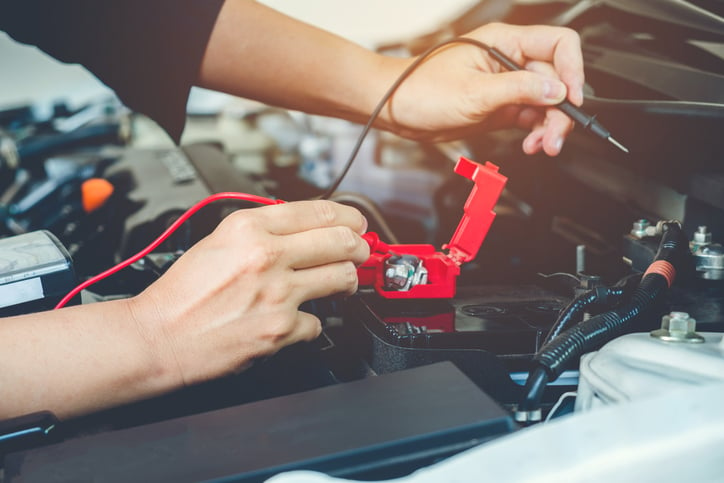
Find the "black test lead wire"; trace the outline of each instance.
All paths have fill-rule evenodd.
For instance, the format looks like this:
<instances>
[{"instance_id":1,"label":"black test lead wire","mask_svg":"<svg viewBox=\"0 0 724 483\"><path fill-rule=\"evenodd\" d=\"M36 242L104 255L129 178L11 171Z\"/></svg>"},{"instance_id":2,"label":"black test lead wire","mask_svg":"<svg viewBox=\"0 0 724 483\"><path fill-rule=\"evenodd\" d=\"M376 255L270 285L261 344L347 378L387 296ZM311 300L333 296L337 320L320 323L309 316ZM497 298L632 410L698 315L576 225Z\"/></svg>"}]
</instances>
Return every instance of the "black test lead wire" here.
<instances>
[{"instance_id":1,"label":"black test lead wire","mask_svg":"<svg viewBox=\"0 0 724 483\"><path fill-rule=\"evenodd\" d=\"M601 125L596 119L596 115L590 116L566 99L566 100L554 106L581 125L584 129L588 130L597 136L612 143L615 146L626 153L630 153L628 149L612 137L610 132ZM509 70L514 71L525 70L519 65L494 47L486 48L488 54Z\"/></svg>"},{"instance_id":2,"label":"black test lead wire","mask_svg":"<svg viewBox=\"0 0 724 483\"><path fill-rule=\"evenodd\" d=\"M436 51L446 46L456 44L470 44L483 50L510 71L525 70L521 66L495 48L475 39L464 37L457 37L439 43L430 47L416 58L400 75L382 97L371 114L368 121L359 136L340 174L318 199L329 199L339 186L349 170L365 138L384 106L405 79ZM590 116L572 104L567 99L561 103L554 106L583 126L583 128L610 142L623 151L629 154L629 150L613 138L610 133L595 119L595 115Z\"/></svg>"}]
</instances>

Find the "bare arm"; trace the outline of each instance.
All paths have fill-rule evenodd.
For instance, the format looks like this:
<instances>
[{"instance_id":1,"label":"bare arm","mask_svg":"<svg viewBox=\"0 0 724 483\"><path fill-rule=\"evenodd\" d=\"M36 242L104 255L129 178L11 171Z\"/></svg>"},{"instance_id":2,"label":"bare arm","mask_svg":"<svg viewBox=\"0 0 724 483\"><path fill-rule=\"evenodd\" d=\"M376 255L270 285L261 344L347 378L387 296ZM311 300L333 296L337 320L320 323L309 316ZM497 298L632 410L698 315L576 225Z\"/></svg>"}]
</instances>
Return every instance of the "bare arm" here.
<instances>
[{"instance_id":1,"label":"bare arm","mask_svg":"<svg viewBox=\"0 0 724 483\"><path fill-rule=\"evenodd\" d=\"M557 110L548 108L567 97L577 106L583 102L583 64L578 35L571 30L557 27L489 24L467 35L496 47L530 69L524 72L502 72L500 65L478 49L469 45L449 47L432 56L401 87L383 113L377 125L409 138L431 141L459 138L484 129L516 126L531 130L523 145L524 152L532 153L542 150L551 155L558 154L564 139L573 127L573 122ZM211 37L200 69L199 82L202 86L262 101L274 105L361 122L365 121L381 97L412 60L382 56L332 34L293 19L251 0L227 0L221 11Z\"/></svg>"},{"instance_id":2,"label":"bare arm","mask_svg":"<svg viewBox=\"0 0 724 483\"><path fill-rule=\"evenodd\" d=\"M267 356L294 342L314 339L321 331L320 321L315 316L298 311L304 301L337 293L353 293L357 287L356 267L370 256L368 246L358 235L366 231L366 221L356 209L325 201L291 203L239 211L227 217L216 230L183 255L164 276L139 295L131 299L84 305L0 320L0 419L42 410L50 410L63 419L149 397L241 370L258 357Z\"/></svg>"},{"instance_id":3,"label":"bare arm","mask_svg":"<svg viewBox=\"0 0 724 483\"><path fill-rule=\"evenodd\" d=\"M387 67L386 59L345 39L292 18L254 1L246 0L229 0L223 6L208 44L199 75L199 83L205 87L292 109L361 121L365 120L396 74L396 69Z\"/></svg>"},{"instance_id":4,"label":"bare arm","mask_svg":"<svg viewBox=\"0 0 724 483\"><path fill-rule=\"evenodd\" d=\"M191 249L161 279L135 298L0 320L0 419L47 408L64 418L148 397L244 368L256 357L270 354L293 342L315 338L321 330L318 319L297 309L303 301L336 293L349 293L357 289L355 266L368 258L368 247L360 237L367 224L356 210L327 202L301 202L249 210L227 217L214 232ZM583 69L577 34L565 29L549 27L515 27L493 23L468 34L493 45L536 72L500 73L500 67L471 46L448 48L434 56L409 78L384 112L378 125L412 138L428 140L451 139L482 128L520 126L531 130L523 145L524 152L556 154L573 124L558 111L547 108L567 96L575 105L582 102ZM199 72L200 85L295 109L363 122L387 89L412 60L384 57L340 38L284 16L250 0L227 0L218 18Z\"/></svg>"},{"instance_id":5,"label":"bare arm","mask_svg":"<svg viewBox=\"0 0 724 483\"><path fill-rule=\"evenodd\" d=\"M153 349L156 344L145 338L145 330L133 321L129 300L120 300L0 320L0 386L2 393L0 400L0 418L43 410L52 410L61 418L79 415L97 409L155 395L179 386L180 382L174 370L163 365L161 355Z\"/></svg>"}]
</instances>

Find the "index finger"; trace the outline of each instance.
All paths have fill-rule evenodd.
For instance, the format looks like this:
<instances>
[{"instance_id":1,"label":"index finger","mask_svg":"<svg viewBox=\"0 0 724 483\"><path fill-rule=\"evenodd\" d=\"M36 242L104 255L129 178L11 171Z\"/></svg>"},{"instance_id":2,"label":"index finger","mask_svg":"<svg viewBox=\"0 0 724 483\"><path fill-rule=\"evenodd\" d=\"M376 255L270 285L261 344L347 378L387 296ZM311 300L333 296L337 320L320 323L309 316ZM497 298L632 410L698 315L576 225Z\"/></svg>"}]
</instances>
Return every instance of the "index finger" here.
<instances>
[{"instance_id":1,"label":"index finger","mask_svg":"<svg viewBox=\"0 0 724 483\"><path fill-rule=\"evenodd\" d=\"M260 223L269 232L276 235L286 235L303 232L315 229L337 226L347 226L360 235L367 230L367 222L363 215L355 208L326 200L310 200L308 201L299 201L270 206L266 206L255 209L254 216L258 217Z\"/></svg>"},{"instance_id":2,"label":"index finger","mask_svg":"<svg viewBox=\"0 0 724 483\"><path fill-rule=\"evenodd\" d=\"M500 45L499 49L510 49L509 54L523 55L521 61L532 60L538 60L552 63L561 80L568 88L569 98L574 104L579 105L583 103L583 95L582 90L585 77L584 75L583 60L579 35L573 30L568 28L542 25L528 26L495 25L491 30L490 44L493 46ZM510 31L496 35L495 30L500 29L510 29Z\"/></svg>"},{"instance_id":3,"label":"index finger","mask_svg":"<svg viewBox=\"0 0 724 483\"><path fill-rule=\"evenodd\" d=\"M540 26L525 27L526 32L518 38L521 50L525 56L538 60L547 60L552 61L554 67L560 78L568 87L570 100L575 104L580 105L583 101L582 89L584 81L584 75L583 60L579 36L574 30L562 27Z\"/></svg>"}]
</instances>

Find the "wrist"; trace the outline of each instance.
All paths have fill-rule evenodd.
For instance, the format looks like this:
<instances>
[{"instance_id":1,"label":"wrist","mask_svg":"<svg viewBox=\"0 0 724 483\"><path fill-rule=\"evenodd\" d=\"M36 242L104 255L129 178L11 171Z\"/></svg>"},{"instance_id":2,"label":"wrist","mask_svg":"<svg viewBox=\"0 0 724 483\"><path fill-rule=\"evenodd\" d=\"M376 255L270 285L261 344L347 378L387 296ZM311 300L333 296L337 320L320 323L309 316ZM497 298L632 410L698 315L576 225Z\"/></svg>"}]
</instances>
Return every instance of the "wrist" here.
<instances>
[{"instance_id":1,"label":"wrist","mask_svg":"<svg viewBox=\"0 0 724 483\"><path fill-rule=\"evenodd\" d=\"M369 96L367 100L368 110L368 117L377 108L380 102L414 59L393 57L378 54L375 67L369 71L374 78L371 82L377 83L376 88L367 90ZM405 91L410 91L410 80L408 76L398 87L385 103L374 122L375 128L386 130L404 136L406 129L403 115L407 115L411 107L405 100L406 95Z\"/></svg>"},{"instance_id":2,"label":"wrist","mask_svg":"<svg viewBox=\"0 0 724 483\"><path fill-rule=\"evenodd\" d=\"M151 395L178 389L185 386L183 375L178 363L174 349L169 337L164 329L165 315L158 309L158 305L154 301L142 295L123 300L128 316L129 326L132 326L138 341L137 345L139 356L139 361L144 361L143 367L139 368L138 380Z\"/></svg>"},{"instance_id":3,"label":"wrist","mask_svg":"<svg viewBox=\"0 0 724 483\"><path fill-rule=\"evenodd\" d=\"M431 67L424 61L415 67L410 73L406 71L418 58L409 58L384 57L380 62L379 71L384 84L371 109L375 109L382 98L404 74L404 78L386 102L374 124L376 128L386 130L405 138L423 142L434 142L446 139L444 132L448 116L444 113L453 109L448 101L442 98L431 97L431 93L440 92L441 97L446 90L433 83L440 77L428 74L420 75L424 71L429 71Z\"/></svg>"}]
</instances>

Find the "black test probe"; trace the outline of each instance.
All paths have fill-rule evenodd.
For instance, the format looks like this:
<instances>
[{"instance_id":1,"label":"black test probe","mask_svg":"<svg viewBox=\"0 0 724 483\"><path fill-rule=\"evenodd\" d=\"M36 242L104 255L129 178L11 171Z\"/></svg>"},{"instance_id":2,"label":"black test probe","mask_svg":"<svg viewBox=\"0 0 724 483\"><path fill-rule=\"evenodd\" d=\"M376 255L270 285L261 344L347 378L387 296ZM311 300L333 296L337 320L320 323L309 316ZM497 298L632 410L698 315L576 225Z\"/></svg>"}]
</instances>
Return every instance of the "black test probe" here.
<instances>
[{"instance_id":1,"label":"black test probe","mask_svg":"<svg viewBox=\"0 0 724 483\"><path fill-rule=\"evenodd\" d=\"M595 115L591 116L586 113L566 99L554 107L560 110L583 127L599 137L608 141L623 151L629 153L628 149L612 137L609 131L602 126L595 118ZM494 47L490 47L486 49L489 55L510 71L516 71L525 70L518 64Z\"/></svg>"},{"instance_id":2,"label":"black test probe","mask_svg":"<svg viewBox=\"0 0 724 483\"><path fill-rule=\"evenodd\" d=\"M441 42L429 48L415 59L400 75L381 98L369 118L367 123L361 132L343 168L337 177L318 199L329 199L339 186L349 170L367 134L387 102L397 89L408 76L433 54L443 47L455 44L467 44L475 46L486 52L508 70L515 71L524 70L524 68L495 48L475 39L467 37L456 37ZM607 140L623 151L629 153L628 149L614 139L609 132L595 119L595 115L590 116L572 104L567 99L555 106L586 129L603 139Z\"/></svg>"}]
</instances>

